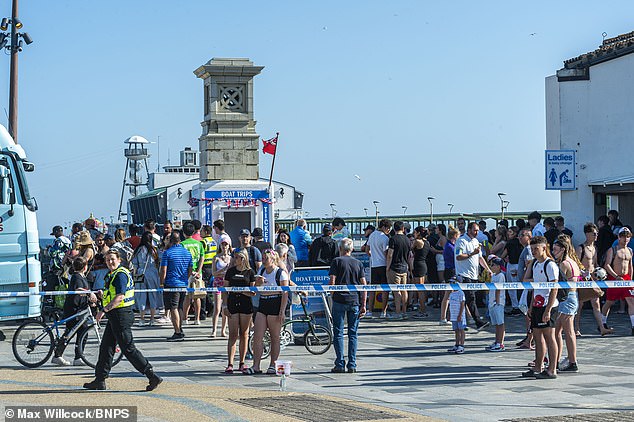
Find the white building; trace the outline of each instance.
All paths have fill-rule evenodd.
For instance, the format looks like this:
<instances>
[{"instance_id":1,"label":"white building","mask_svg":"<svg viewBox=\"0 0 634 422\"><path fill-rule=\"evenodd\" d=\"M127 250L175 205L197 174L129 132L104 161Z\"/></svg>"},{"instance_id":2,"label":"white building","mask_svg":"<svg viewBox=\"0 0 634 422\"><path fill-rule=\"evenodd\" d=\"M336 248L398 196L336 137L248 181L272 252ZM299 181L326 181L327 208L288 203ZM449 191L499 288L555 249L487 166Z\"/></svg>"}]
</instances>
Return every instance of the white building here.
<instances>
[{"instance_id":1,"label":"white building","mask_svg":"<svg viewBox=\"0 0 634 422\"><path fill-rule=\"evenodd\" d=\"M634 147L634 53L634 31L611 39L606 39L597 50L566 61L563 68L554 75L546 78L546 134L548 150L575 150L574 170L577 189L561 191L561 211L566 220L566 224L575 234L574 243L578 244L585 240L581 229L586 222L595 222L600 215L605 215L609 209L617 209L624 224L634 224L634 171L631 160Z\"/></svg>"}]
</instances>

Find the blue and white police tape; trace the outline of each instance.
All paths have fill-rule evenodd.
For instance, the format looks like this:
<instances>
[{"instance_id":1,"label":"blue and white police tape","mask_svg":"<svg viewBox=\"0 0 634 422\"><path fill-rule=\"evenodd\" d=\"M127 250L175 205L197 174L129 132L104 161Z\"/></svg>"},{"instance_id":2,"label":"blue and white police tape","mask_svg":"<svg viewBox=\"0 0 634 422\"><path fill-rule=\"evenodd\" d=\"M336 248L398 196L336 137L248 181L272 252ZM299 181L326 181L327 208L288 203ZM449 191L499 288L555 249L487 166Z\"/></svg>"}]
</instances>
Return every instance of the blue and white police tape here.
<instances>
[{"instance_id":1,"label":"blue and white police tape","mask_svg":"<svg viewBox=\"0 0 634 422\"><path fill-rule=\"evenodd\" d=\"M134 289L138 292L184 292L188 293L203 292L209 293L222 292L300 292L313 293L336 292L360 292L365 291L369 292L388 291L441 291L452 290L475 291L500 290L524 290L561 288L565 289L576 288L630 288L634 293L634 281L624 280L620 281L536 282L473 283L412 284L349 285L322 285L288 286L234 287L190 288L180 288ZM86 291L27 291L23 292L0 292L0 298L10 297L71 295L76 294L86 294Z\"/></svg>"}]
</instances>

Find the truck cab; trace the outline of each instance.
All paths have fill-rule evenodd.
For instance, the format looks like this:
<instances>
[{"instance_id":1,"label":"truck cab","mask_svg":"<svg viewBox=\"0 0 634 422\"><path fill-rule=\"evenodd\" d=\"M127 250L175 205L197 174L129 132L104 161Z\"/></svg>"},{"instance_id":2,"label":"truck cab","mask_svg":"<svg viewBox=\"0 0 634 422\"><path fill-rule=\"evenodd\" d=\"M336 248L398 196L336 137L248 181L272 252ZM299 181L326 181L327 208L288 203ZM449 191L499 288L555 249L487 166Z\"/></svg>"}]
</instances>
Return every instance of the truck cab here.
<instances>
[{"instance_id":1,"label":"truck cab","mask_svg":"<svg viewBox=\"0 0 634 422\"><path fill-rule=\"evenodd\" d=\"M41 283L41 265L39 259L39 242L36 215L37 205L35 199L30 194L26 174L34 170L34 165L28 161L23 148L15 143L5 128L0 125L0 321L36 317L40 315L40 296L38 295ZM16 296L7 292L29 292L30 296Z\"/></svg>"}]
</instances>

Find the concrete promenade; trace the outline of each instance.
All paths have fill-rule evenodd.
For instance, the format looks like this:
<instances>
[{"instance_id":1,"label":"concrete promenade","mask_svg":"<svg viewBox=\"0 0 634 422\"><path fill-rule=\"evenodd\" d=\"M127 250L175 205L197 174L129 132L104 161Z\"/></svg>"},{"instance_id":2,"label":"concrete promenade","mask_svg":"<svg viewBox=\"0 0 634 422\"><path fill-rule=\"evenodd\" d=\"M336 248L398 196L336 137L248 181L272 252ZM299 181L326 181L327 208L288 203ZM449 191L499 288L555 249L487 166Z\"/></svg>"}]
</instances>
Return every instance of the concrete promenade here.
<instances>
[{"instance_id":1,"label":"concrete promenade","mask_svg":"<svg viewBox=\"0 0 634 422\"><path fill-rule=\"evenodd\" d=\"M580 373L562 374L555 380L523 379L519 376L533 356L533 352L514 349L514 344L523 337L523 317L507 317L507 351L494 354L483 349L493 340L492 330L467 332L466 351L463 355L448 354L445 350L453 344L453 333L448 326L439 326L437 322L438 311L434 309L428 319L399 321L365 320L361 323L357 374L330 374L334 356L333 348L320 357L309 354L303 346L290 346L282 351L282 358L292 360L294 365L286 393L279 392L279 378L274 376L225 375L223 371L226 364L226 338L211 339L209 319L200 326L186 325L186 340L178 343L168 343L163 339L172 333L169 327L141 327L133 329L137 344L166 380L153 394L143 392L146 381L125 361L115 367L106 392L87 392L78 387L92 376L90 369L71 367L60 368L47 364L37 370L28 370L19 365L12 355L10 340L13 334L11 328L3 327L8 337L0 346L0 405L23 404L131 404L139 407L139 420L296 420L319 421L344 420L430 420L481 421L543 417L547 420L570 420L561 417L575 415L575 419L596 420L599 412L603 420L634 420L634 369L629 320L626 315L612 315L610 321L618 333L602 339L596 332L588 309L584 313L578 356ZM72 358L70 346L67 355Z\"/></svg>"}]
</instances>

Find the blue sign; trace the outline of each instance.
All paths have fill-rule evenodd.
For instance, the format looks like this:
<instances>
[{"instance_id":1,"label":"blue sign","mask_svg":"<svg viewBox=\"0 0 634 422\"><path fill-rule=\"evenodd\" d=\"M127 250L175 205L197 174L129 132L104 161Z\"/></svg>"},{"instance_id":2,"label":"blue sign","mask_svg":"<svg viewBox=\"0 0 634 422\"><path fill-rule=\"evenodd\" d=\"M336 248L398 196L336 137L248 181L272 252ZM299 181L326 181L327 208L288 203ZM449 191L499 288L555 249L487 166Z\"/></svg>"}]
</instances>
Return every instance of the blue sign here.
<instances>
[{"instance_id":1,"label":"blue sign","mask_svg":"<svg viewBox=\"0 0 634 422\"><path fill-rule=\"evenodd\" d=\"M329 281L328 268L296 268L291 275L292 281L299 286L323 285L327 285ZM330 323L326 310L325 295L321 293L307 297L307 309L308 313L313 315L316 324L329 327ZM293 334L296 336L302 336L308 329L308 325L304 323L292 323ZM291 307L291 318L294 315L302 317L303 313L302 306L293 304Z\"/></svg>"},{"instance_id":2,"label":"blue sign","mask_svg":"<svg viewBox=\"0 0 634 422\"><path fill-rule=\"evenodd\" d=\"M576 190L576 175L575 171L576 163L576 150L545 150L545 190Z\"/></svg>"}]
</instances>

